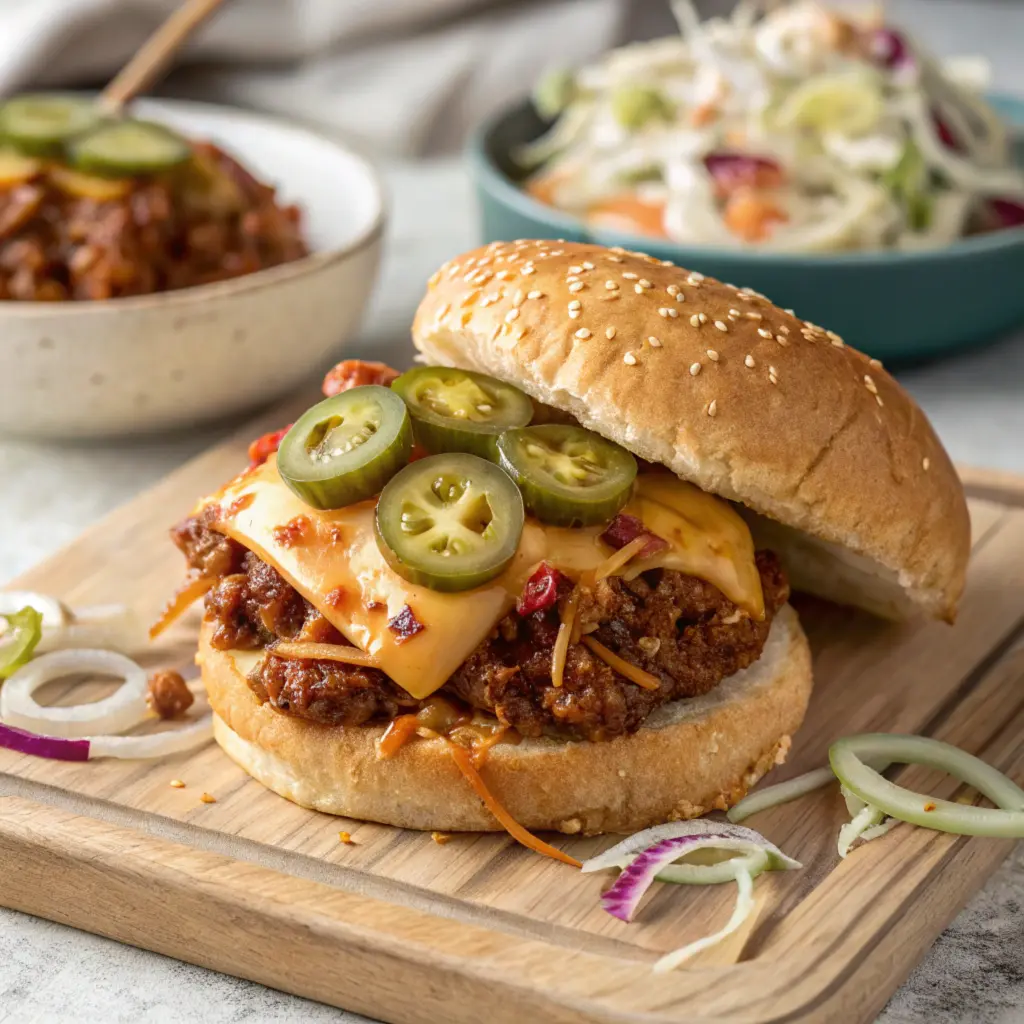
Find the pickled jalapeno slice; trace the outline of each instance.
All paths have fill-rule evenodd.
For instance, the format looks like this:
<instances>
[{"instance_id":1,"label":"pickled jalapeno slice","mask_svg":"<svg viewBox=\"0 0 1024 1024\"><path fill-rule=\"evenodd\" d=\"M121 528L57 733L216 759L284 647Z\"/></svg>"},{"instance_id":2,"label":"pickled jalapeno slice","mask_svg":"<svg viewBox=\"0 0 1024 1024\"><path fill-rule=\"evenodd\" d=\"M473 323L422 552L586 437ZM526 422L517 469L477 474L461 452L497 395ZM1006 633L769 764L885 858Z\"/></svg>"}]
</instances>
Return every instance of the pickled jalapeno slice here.
<instances>
[{"instance_id":1,"label":"pickled jalapeno slice","mask_svg":"<svg viewBox=\"0 0 1024 1024\"><path fill-rule=\"evenodd\" d=\"M375 528L379 550L392 569L406 580L439 591L461 591L480 586L499 575L516 554L524 524L523 497L508 475L492 463L468 453L448 453L430 456L412 463L393 477L382 492L377 506Z\"/></svg>"},{"instance_id":2,"label":"pickled jalapeno slice","mask_svg":"<svg viewBox=\"0 0 1024 1024\"><path fill-rule=\"evenodd\" d=\"M408 461L412 446L412 428L406 405L389 389L375 384L355 388L318 403L299 418L282 440L277 455L278 469L283 480L304 502L319 510L339 508L374 496Z\"/></svg>"},{"instance_id":3,"label":"pickled jalapeno slice","mask_svg":"<svg viewBox=\"0 0 1024 1024\"><path fill-rule=\"evenodd\" d=\"M78 97L49 94L26 94L12 98L0 105L0 135L22 152L34 155L51 154L69 139L97 125L102 119L102 112L94 102Z\"/></svg>"},{"instance_id":4,"label":"pickled jalapeno slice","mask_svg":"<svg viewBox=\"0 0 1024 1024\"><path fill-rule=\"evenodd\" d=\"M480 373L437 366L415 367L392 382L392 388L406 401L414 422L414 430L418 443L432 453L463 451L494 460L496 439L504 430L529 424L533 414L532 402L525 394L513 386Z\"/></svg>"},{"instance_id":5,"label":"pickled jalapeno slice","mask_svg":"<svg viewBox=\"0 0 1024 1024\"><path fill-rule=\"evenodd\" d=\"M595 525L610 520L628 500L637 471L636 461L628 451L593 432L574 425L548 424L510 430L500 435L497 444L500 465L520 487L527 509L543 522L563 526L582 526Z\"/></svg>"}]
</instances>

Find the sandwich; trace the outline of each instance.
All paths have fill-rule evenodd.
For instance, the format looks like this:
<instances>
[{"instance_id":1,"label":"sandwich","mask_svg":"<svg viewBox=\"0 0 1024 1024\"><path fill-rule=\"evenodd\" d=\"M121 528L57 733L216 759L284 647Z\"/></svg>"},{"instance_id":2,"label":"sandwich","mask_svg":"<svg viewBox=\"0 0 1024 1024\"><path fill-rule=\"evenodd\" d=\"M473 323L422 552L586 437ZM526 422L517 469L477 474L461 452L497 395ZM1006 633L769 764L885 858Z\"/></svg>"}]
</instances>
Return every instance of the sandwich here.
<instances>
[{"instance_id":1,"label":"sandwich","mask_svg":"<svg viewBox=\"0 0 1024 1024\"><path fill-rule=\"evenodd\" d=\"M923 615L952 621L963 584L970 538L965 500L955 470L921 410L877 362L761 296L636 252L575 243L522 240L483 247L448 262L431 279L412 326L418 365L402 374L380 364L345 361L325 381L326 398L288 428L253 445L251 467L199 505L172 533L191 574L170 614L206 595L198 654L221 748L259 782L303 806L339 815L424 830L550 830L570 833L628 832L729 807L787 754L813 689L809 645L789 598L792 587L892 618Z\"/></svg>"}]
</instances>

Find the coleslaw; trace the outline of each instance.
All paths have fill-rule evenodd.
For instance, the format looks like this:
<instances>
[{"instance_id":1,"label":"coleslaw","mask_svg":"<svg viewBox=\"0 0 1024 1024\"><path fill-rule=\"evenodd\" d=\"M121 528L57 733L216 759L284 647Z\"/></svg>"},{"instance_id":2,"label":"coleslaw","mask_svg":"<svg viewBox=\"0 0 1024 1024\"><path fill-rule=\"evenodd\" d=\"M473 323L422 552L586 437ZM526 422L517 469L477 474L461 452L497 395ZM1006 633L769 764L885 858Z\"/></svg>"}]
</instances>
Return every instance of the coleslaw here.
<instances>
[{"instance_id":1,"label":"coleslaw","mask_svg":"<svg viewBox=\"0 0 1024 1024\"><path fill-rule=\"evenodd\" d=\"M542 136L513 154L528 174L524 187L536 199L577 215L591 225L670 239L674 242L795 252L937 248L976 231L1024 226L1024 170L1013 165L1009 130L981 94L988 76L984 62L962 59L941 64L903 32L884 25L878 13L842 14L811 0L798 0L763 12L756 4L742 1L728 19L699 20L689 0L672 2L680 35L612 50L598 62L572 72L552 72L539 83L533 98L538 113L552 124Z\"/></svg>"}]
</instances>

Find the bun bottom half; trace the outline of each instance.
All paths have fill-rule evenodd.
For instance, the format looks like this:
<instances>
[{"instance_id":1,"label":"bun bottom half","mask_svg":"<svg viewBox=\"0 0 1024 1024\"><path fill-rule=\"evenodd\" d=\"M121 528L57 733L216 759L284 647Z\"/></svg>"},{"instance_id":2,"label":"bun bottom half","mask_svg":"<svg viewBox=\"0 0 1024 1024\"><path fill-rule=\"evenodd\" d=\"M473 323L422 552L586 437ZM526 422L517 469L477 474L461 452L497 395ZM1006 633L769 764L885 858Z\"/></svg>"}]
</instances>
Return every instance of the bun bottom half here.
<instances>
[{"instance_id":1,"label":"bun bottom half","mask_svg":"<svg viewBox=\"0 0 1024 1024\"><path fill-rule=\"evenodd\" d=\"M521 824L532 830L582 834L635 831L664 821L690 818L734 805L769 769L785 760L791 736L803 721L812 686L810 650L794 609L787 605L777 615L760 659L701 697L672 702L655 711L637 733L605 742L532 739L492 747L481 773L494 795ZM445 740L414 739L389 760L377 757L376 746L385 726L330 727L287 716L256 700L232 654L210 647L208 627L204 626L197 657L213 710L215 738L227 755L267 788L304 807L323 812L414 829L445 831L492 831L502 829L469 786L452 759Z\"/></svg>"}]
</instances>

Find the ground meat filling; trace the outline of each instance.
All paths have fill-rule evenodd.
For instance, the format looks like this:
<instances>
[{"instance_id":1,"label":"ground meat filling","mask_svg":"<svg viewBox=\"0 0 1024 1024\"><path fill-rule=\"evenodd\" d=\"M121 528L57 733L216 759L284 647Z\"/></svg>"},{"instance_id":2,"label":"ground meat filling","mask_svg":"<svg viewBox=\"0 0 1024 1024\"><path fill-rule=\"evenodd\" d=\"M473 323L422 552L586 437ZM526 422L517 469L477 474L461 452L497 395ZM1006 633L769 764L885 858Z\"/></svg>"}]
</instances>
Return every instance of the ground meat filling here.
<instances>
[{"instance_id":1,"label":"ground meat filling","mask_svg":"<svg viewBox=\"0 0 1024 1024\"><path fill-rule=\"evenodd\" d=\"M634 731L664 702L706 694L725 678L758 660L774 616L789 597L789 586L775 555L763 550L756 555L766 606L765 620L758 622L739 610L714 585L672 570L652 570L633 580L610 576L582 594L578 614L585 631L624 659L659 678L658 690L645 690L621 676L582 644L570 645L561 688L551 685L552 652L559 625L558 606L526 616L509 613L450 678L441 692L492 713L525 736L552 734L601 741ZM211 644L220 649L265 647L278 639L346 643L343 637L271 567L240 545L212 529L211 513L201 514L177 526L172 536L194 570L219 579L206 597L206 617L214 626ZM380 671L328 661L286 659L269 654L248 681L257 698L283 712L329 725L358 725L387 720L419 704Z\"/></svg>"}]
</instances>

